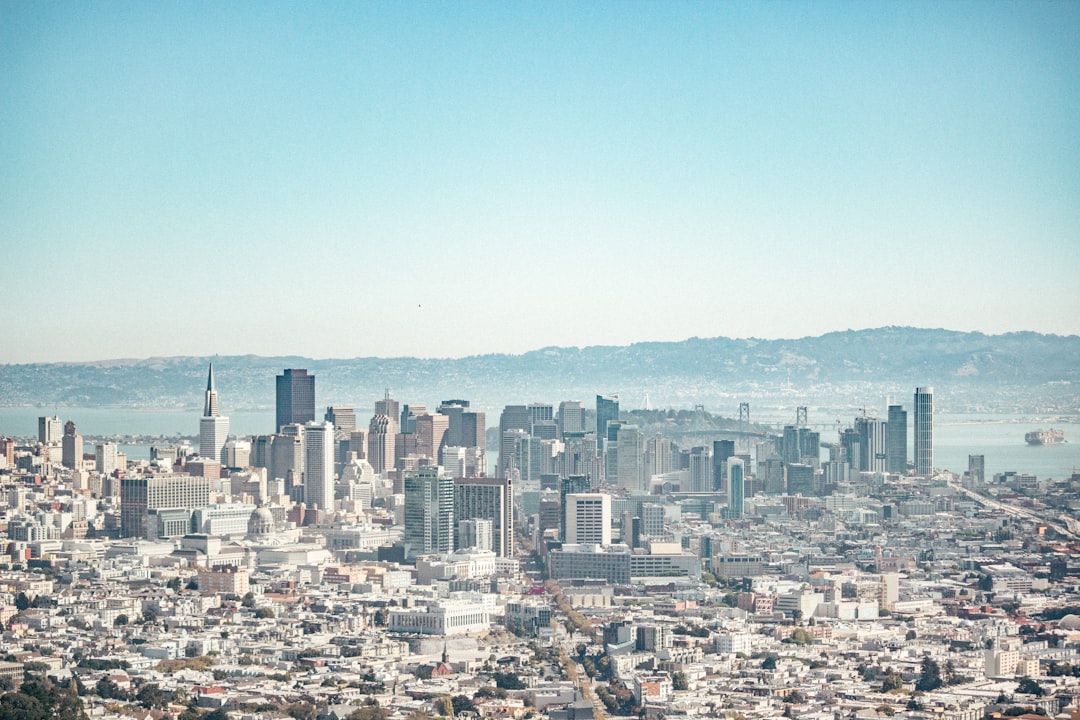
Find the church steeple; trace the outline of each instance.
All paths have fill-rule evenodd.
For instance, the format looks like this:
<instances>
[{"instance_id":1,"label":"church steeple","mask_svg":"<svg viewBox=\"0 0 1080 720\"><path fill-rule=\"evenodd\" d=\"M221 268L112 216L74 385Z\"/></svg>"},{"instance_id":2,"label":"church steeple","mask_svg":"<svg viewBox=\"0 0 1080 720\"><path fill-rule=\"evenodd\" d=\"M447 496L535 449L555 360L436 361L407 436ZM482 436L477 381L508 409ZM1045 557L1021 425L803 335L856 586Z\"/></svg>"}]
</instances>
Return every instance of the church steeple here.
<instances>
[{"instance_id":1,"label":"church steeple","mask_svg":"<svg viewBox=\"0 0 1080 720\"><path fill-rule=\"evenodd\" d=\"M218 407L217 393L214 385L214 377L212 363L209 366L207 385L205 396L204 411L203 417L215 417L219 416Z\"/></svg>"}]
</instances>

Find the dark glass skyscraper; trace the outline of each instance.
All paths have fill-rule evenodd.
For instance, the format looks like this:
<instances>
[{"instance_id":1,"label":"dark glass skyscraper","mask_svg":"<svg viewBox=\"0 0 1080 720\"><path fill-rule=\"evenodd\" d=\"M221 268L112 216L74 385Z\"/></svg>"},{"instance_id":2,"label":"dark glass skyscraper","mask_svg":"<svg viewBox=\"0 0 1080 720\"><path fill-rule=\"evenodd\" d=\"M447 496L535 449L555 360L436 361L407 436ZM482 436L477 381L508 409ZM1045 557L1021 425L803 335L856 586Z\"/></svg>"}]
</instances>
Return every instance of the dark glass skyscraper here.
<instances>
[{"instance_id":1,"label":"dark glass skyscraper","mask_svg":"<svg viewBox=\"0 0 1080 720\"><path fill-rule=\"evenodd\" d=\"M304 424L315 421L315 375L309 375L307 369L285 369L282 375L276 377L276 423L279 430L282 426L295 423Z\"/></svg>"},{"instance_id":2,"label":"dark glass skyscraper","mask_svg":"<svg viewBox=\"0 0 1080 720\"><path fill-rule=\"evenodd\" d=\"M931 476L933 472L933 387L916 387L914 398L914 458L916 474L925 477Z\"/></svg>"},{"instance_id":3,"label":"dark glass skyscraper","mask_svg":"<svg viewBox=\"0 0 1080 720\"><path fill-rule=\"evenodd\" d=\"M598 439L603 439L608 437L607 430L609 423L618 421L619 417L619 400L618 396L610 396L596 395L596 434Z\"/></svg>"},{"instance_id":4,"label":"dark glass skyscraper","mask_svg":"<svg viewBox=\"0 0 1080 720\"><path fill-rule=\"evenodd\" d=\"M889 405L886 428L886 471L890 473L897 473L902 474L906 472L907 462L907 413L901 405Z\"/></svg>"}]
</instances>

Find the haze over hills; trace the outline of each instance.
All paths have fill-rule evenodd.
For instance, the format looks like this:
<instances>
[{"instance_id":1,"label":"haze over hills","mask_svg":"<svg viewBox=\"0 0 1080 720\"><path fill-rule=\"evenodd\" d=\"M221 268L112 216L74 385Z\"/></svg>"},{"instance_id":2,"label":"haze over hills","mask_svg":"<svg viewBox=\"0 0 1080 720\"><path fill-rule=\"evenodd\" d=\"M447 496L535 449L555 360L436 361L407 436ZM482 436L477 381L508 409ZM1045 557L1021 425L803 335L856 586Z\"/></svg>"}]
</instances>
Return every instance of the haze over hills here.
<instances>
[{"instance_id":1,"label":"haze over hills","mask_svg":"<svg viewBox=\"0 0 1080 720\"><path fill-rule=\"evenodd\" d=\"M595 393L621 393L626 408L642 406L646 392L653 407L684 407L699 403L732 413L742 399L775 404L866 404L888 395L907 401L915 385L935 385L939 406L956 411L986 410L1068 413L1080 412L1080 337L1021 332L999 335L901 327L888 327L782 340L694 338L679 342L643 342L627 346L547 347L520 355L492 354L453 359L386 358L314 359L297 356L260 356L178 357L0 366L0 405L189 408L201 406L207 363L213 361L223 407L236 409L268 407L274 402L274 377L285 367L306 367L316 375L319 405L338 403L367 408L388 388L395 398L432 404L446 398L469 398L476 407L494 409L508 403L577 398L589 401Z\"/></svg>"}]
</instances>

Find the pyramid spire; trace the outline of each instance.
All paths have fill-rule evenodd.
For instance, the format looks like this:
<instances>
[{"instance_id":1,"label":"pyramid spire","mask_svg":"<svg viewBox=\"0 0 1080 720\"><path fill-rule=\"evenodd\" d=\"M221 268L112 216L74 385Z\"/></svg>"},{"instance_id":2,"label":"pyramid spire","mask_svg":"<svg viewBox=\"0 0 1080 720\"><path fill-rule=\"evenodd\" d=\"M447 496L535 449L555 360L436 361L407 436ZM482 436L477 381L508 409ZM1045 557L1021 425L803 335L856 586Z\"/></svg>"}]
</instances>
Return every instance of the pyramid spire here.
<instances>
[{"instance_id":1,"label":"pyramid spire","mask_svg":"<svg viewBox=\"0 0 1080 720\"><path fill-rule=\"evenodd\" d=\"M209 367L207 386L204 405L204 417L215 417L219 416L218 407L217 393L214 385L214 378L212 362Z\"/></svg>"}]
</instances>

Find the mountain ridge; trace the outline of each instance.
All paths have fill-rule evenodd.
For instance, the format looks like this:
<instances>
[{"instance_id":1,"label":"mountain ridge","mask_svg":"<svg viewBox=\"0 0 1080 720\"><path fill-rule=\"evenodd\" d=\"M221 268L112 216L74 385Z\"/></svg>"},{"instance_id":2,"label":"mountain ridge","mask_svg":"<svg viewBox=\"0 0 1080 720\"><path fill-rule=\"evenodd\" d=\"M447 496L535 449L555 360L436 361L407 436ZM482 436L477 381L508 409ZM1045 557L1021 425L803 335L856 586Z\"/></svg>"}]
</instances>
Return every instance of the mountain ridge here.
<instances>
[{"instance_id":1,"label":"mountain ridge","mask_svg":"<svg viewBox=\"0 0 1080 720\"><path fill-rule=\"evenodd\" d=\"M483 407L533 400L587 399L598 392L648 393L655 403L673 406L750 397L800 395L809 398L864 393L907 393L916 385L941 385L943 400L954 394L966 404L978 403L979 394L996 397L1009 408L1032 407L1074 412L1080 408L1080 337L1022 331L993 335L972 331L889 326L881 328L839 331L793 339L694 337L679 341L644 341L626 345L546 346L519 354L493 353L456 358L368 357L316 359L299 355L167 356L77 362L0 365L0 404L8 406L43 405L155 407L199 407L207 363L214 362L222 403L236 407L265 407L273 404L274 376L286 367L305 367L316 374L319 404L371 402L389 387L395 397L432 403L447 396L475 399Z\"/></svg>"}]
</instances>

